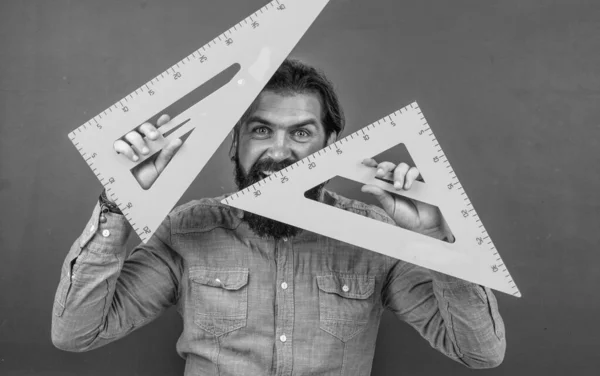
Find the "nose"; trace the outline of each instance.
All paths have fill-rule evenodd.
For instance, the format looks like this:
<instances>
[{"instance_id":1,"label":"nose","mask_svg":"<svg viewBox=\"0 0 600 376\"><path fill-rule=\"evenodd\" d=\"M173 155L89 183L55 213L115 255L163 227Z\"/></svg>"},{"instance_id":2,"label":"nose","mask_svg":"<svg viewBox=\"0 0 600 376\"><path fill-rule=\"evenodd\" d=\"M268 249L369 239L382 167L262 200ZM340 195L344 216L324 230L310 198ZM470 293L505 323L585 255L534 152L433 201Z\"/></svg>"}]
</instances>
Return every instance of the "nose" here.
<instances>
[{"instance_id":1,"label":"nose","mask_svg":"<svg viewBox=\"0 0 600 376\"><path fill-rule=\"evenodd\" d=\"M267 156L276 162L279 162L287 159L291 157L292 153L291 154L290 142L287 138L285 134L279 132L272 138L272 142L269 147L267 151Z\"/></svg>"}]
</instances>

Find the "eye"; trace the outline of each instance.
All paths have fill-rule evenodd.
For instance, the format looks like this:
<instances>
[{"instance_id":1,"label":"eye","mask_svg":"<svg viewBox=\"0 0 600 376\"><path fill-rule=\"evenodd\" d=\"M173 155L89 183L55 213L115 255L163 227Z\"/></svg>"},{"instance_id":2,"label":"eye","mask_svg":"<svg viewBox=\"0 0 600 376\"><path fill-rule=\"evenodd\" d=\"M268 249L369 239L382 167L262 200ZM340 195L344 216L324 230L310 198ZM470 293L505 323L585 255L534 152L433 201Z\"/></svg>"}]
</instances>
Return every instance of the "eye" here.
<instances>
[{"instance_id":1,"label":"eye","mask_svg":"<svg viewBox=\"0 0 600 376\"><path fill-rule=\"evenodd\" d=\"M267 126L261 126L259 125L252 129L251 133L257 138L264 138L268 137L271 131Z\"/></svg>"},{"instance_id":2,"label":"eye","mask_svg":"<svg viewBox=\"0 0 600 376\"><path fill-rule=\"evenodd\" d=\"M255 133L264 134L268 133L269 129L267 127L263 126L259 126L253 129L254 134Z\"/></svg>"},{"instance_id":3,"label":"eye","mask_svg":"<svg viewBox=\"0 0 600 376\"><path fill-rule=\"evenodd\" d=\"M307 130L303 129L300 129L295 132L295 134L299 137L303 137L301 138L309 137L310 135L310 134Z\"/></svg>"}]
</instances>

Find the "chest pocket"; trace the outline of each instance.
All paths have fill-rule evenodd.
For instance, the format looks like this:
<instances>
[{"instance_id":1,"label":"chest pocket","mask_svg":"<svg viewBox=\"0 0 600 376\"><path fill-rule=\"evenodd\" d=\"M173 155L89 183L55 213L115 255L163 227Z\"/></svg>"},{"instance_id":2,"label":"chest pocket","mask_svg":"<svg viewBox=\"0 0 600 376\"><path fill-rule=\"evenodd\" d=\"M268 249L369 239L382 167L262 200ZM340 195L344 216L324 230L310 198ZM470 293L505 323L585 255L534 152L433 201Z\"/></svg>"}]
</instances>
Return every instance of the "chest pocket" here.
<instances>
[{"instance_id":1,"label":"chest pocket","mask_svg":"<svg viewBox=\"0 0 600 376\"><path fill-rule=\"evenodd\" d=\"M374 308L373 296L375 284L375 278L364 275L329 275L317 276L317 284L319 291L320 328L330 334L345 342L358 334L368 326L369 319L372 315Z\"/></svg>"},{"instance_id":2,"label":"chest pocket","mask_svg":"<svg viewBox=\"0 0 600 376\"><path fill-rule=\"evenodd\" d=\"M195 267L189 271L194 309L194 322L202 329L216 336L222 335L246 326L247 320L248 292L248 269L242 268L213 268Z\"/></svg>"}]
</instances>

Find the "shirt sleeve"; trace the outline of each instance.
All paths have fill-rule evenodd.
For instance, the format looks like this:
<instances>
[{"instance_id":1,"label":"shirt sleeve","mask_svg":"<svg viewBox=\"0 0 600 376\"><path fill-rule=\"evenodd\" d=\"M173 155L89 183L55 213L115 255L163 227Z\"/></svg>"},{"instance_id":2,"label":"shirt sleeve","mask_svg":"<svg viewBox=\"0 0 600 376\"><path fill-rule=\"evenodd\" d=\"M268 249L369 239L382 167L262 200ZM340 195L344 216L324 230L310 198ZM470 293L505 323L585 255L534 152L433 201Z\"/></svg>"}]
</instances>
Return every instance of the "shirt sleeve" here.
<instances>
[{"instance_id":1,"label":"shirt sleeve","mask_svg":"<svg viewBox=\"0 0 600 376\"><path fill-rule=\"evenodd\" d=\"M51 335L54 346L67 351L87 351L119 339L156 318L171 305L176 304L182 272L182 258L170 248L170 224L168 216L153 236L146 244L141 243L128 254L125 244L132 230L123 215L109 213L104 214L108 221L100 223L100 206L97 202L92 215L83 232L71 247L63 264L59 283L54 300Z\"/></svg>"},{"instance_id":2,"label":"shirt sleeve","mask_svg":"<svg viewBox=\"0 0 600 376\"><path fill-rule=\"evenodd\" d=\"M497 301L491 289L398 260L391 269L383 290L383 304L399 319L406 322L418 331L420 335L428 341L432 347L454 360L470 368L490 368L498 366L503 360L506 347L504 324L498 310Z\"/></svg>"}]
</instances>

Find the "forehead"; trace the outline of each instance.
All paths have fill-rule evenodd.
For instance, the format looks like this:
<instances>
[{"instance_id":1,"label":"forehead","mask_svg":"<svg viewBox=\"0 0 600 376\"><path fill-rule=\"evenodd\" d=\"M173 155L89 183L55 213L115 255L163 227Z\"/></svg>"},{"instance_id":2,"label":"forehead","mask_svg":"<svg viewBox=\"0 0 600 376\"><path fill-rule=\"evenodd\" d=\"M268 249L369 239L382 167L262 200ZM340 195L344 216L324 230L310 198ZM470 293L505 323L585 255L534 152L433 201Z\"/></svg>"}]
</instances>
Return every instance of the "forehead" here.
<instances>
[{"instance_id":1,"label":"forehead","mask_svg":"<svg viewBox=\"0 0 600 376\"><path fill-rule=\"evenodd\" d=\"M284 95L269 91L260 94L254 106L253 110L250 114L250 118L254 118L258 117L272 123L280 125L290 125L309 120L315 120L315 123L321 124L321 103L317 94L311 93L297 93Z\"/></svg>"}]
</instances>

